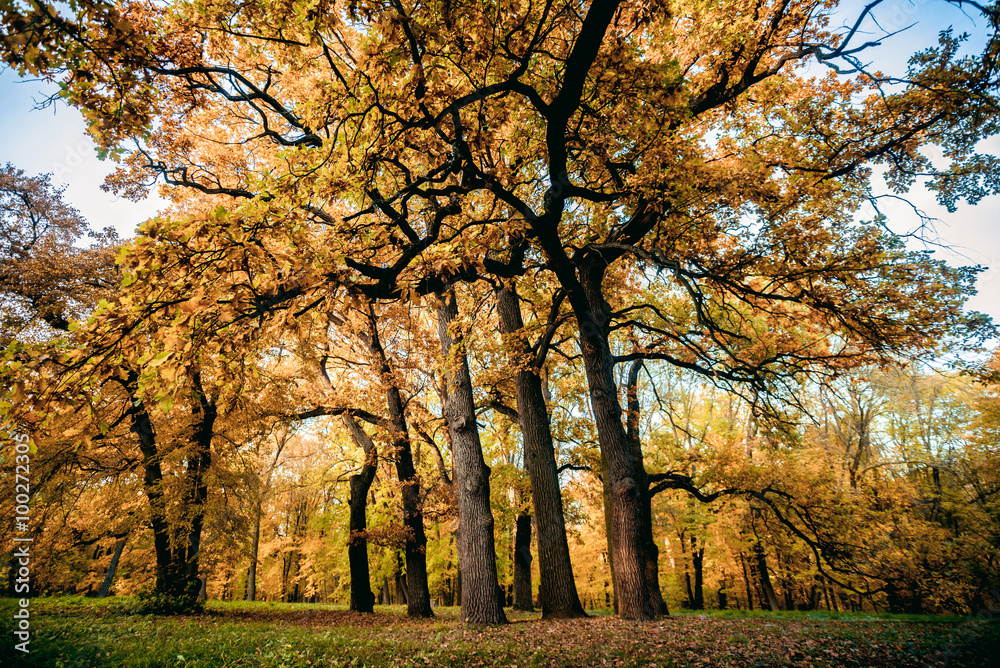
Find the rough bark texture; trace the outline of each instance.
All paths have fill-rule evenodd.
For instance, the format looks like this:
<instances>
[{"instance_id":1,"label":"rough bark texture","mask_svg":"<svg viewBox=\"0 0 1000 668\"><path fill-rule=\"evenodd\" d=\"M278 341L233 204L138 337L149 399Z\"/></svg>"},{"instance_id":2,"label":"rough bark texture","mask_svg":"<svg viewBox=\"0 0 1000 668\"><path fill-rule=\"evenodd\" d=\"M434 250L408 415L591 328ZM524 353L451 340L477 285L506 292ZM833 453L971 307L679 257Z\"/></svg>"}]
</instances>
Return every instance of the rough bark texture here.
<instances>
[{"instance_id":1,"label":"rough bark texture","mask_svg":"<svg viewBox=\"0 0 1000 668\"><path fill-rule=\"evenodd\" d=\"M658 561L659 551L653 533L651 504L652 500L648 475L645 469L639 433L640 406L638 395L638 378L643 364L641 360L637 360L630 366L626 392L628 405L627 426L627 433L631 445L635 466L637 485L640 498L640 515L646 582L651 607L656 614L669 615L669 610L660 590Z\"/></svg>"},{"instance_id":2,"label":"rough bark texture","mask_svg":"<svg viewBox=\"0 0 1000 668\"><path fill-rule=\"evenodd\" d=\"M518 610L533 612L534 608L532 597L531 567L532 557L530 548L531 544L531 532L532 518L530 514L520 514L516 520L514 547L514 569L513 578L514 582L513 601L513 607Z\"/></svg>"},{"instance_id":3,"label":"rough bark texture","mask_svg":"<svg viewBox=\"0 0 1000 668\"><path fill-rule=\"evenodd\" d=\"M406 530L405 551L406 573L406 589L405 596L408 616L420 618L433 617L430 599L426 562L426 540L420 496L420 480L415 469L402 397L391 366L380 339L374 310L369 305L369 332L368 343L384 387L389 418L392 426L392 450L396 466L397 477L401 486L403 521Z\"/></svg>"},{"instance_id":4,"label":"rough bark texture","mask_svg":"<svg viewBox=\"0 0 1000 668\"><path fill-rule=\"evenodd\" d=\"M609 343L610 306L603 297L603 265L597 258L580 269L580 280L586 299L582 300L570 290L570 299L579 325L581 350L588 381L592 408L601 448L606 461L606 472L610 494L614 578L618 615L628 619L652 619L655 613L650 603L645 570L645 553L641 536L641 507L636 468L631 446L622 419L622 411L613 374L614 362Z\"/></svg>"},{"instance_id":5,"label":"rough bark texture","mask_svg":"<svg viewBox=\"0 0 1000 668\"><path fill-rule=\"evenodd\" d=\"M98 598L105 598L108 596L116 574L118 565L127 540L127 536L120 538L117 544L98 595Z\"/></svg>"},{"instance_id":6,"label":"rough bark texture","mask_svg":"<svg viewBox=\"0 0 1000 668\"><path fill-rule=\"evenodd\" d=\"M462 577L461 619L468 624L503 624L507 622L498 583L494 539L494 522L490 506L489 468L484 461L476 420L471 377L462 344L462 335L448 331L459 315L454 291L440 295L442 302L438 310L439 337L446 360L447 398L445 409L453 450L453 465L459 508L460 536L462 547L459 551Z\"/></svg>"},{"instance_id":7,"label":"rough bark texture","mask_svg":"<svg viewBox=\"0 0 1000 668\"><path fill-rule=\"evenodd\" d=\"M523 338L511 341L515 354L521 358L515 364L515 382L518 419L522 432L525 465L531 486L534 511L538 529L539 595L543 618L585 616L575 584L570 557L550 423L538 368L533 362L529 346ZM517 295L512 288L504 288L497 293L497 301L501 332L512 337L522 331L524 327Z\"/></svg>"},{"instance_id":8,"label":"rough bark texture","mask_svg":"<svg viewBox=\"0 0 1000 668\"><path fill-rule=\"evenodd\" d=\"M373 612L375 598L371 590L366 531L366 514L368 493L376 475L377 467L377 453L375 445L368 435L352 417L344 416L343 421L356 445L363 450L365 456L361 472L351 476L349 480L350 491L349 506L350 516L348 550L350 577L350 610L365 613Z\"/></svg>"}]
</instances>

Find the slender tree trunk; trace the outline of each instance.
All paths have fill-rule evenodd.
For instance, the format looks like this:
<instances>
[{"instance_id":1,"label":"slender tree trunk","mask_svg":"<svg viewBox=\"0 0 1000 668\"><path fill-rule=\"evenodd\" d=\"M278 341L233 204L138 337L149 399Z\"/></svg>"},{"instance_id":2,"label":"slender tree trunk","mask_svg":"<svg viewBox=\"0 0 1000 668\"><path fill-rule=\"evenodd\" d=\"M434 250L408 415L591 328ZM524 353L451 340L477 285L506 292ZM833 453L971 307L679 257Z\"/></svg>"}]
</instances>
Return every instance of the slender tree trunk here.
<instances>
[{"instance_id":1,"label":"slender tree trunk","mask_svg":"<svg viewBox=\"0 0 1000 668\"><path fill-rule=\"evenodd\" d=\"M195 422L195 450L187 460L187 476L188 494L185 506L192 519L188 534L187 552L184 567L184 591L189 592L196 598L201 588L199 577L199 565L201 541L208 495L208 483L207 472L211 465L211 447L217 415L217 406L209 399L202 386L200 372L195 371L192 378L195 394L192 411Z\"/></svg>"},{"instance_id":2,"label":"slender tree trunk","mask_svg":"<svg viewBox=\"0 0 1000 668\"><path fill-rule=\"evenodd\" d=\"M350 610L365 613L373 613L375 598L371 590L366 531L367 527L366 519L367 497L377 471L377 449L368 435L352 417L344 416L343 421L356 445L365 453L364 461L360 473L351 476L349 480L350 489L349 510L350 514L348 550L350 577Z\"/></svg>"},{"instance_id":3,"label":"slender tree trunk","mask_svg":"<svg viewBox=\"0 0 1000 668\"><path fill-rule=\"evenodd\" d=\"M692 566L694 574L694 595L692 608L696 610L704 610L703 573L704 547L695 549L695 539L692 535Z\"/></svg>"},{"instance_id":4,"label":"slender tree trunk","mask_svg":"<svg viewBox=\"0 0 1000 668\"><path fill-rule=\"evenodd\" d=\"M501 333L511 337L516 364L515 384L518 420L522 433L525 464L532 490L533 507L538 529L538 552L540 572L539 595L543 618L564 618L585 616L576 587L571 564L552 436L538 365L539 356L533 357L529 346L522 333L524 327L517 295L513 288L503 288L496 293Z\"/></svg>"},{"instance_id":5,"label":"slender tree trunk","mask_svg":"<svg viewBox=\"0 0 1000 668\"><path fill-rule=\"evenodd\" d=\"M247 601L256 601L256 575L258 563L261 518L262 512L261 502L258 499L254 520L254 527L252 539L246 598Z\"/></svg>"},{"instance_id":6,"label":"slender tree trunk","mask_svg":"<svg viewBox=\"0 0 1000 668\"><path fill-rule=\"evenodd\" d=\"M119 562L125 546L128 536L124 536L118 542L109 565L102 585L98 594L98 598L105 598L108 596L116 574Z\"/></svg>"},{"instance_id":7,"label":"slender tree trunk","mask_svg":"<svg viewBox=\"0 0 1000 668\"><path fill-rule=\"evenodd\" d=\"M754 610L753 597L753 593L751 585L751 581L748 573L746 559L744 553L740 552L740 557L746 592L747 598L747 609L751 611Z\"/></svg>"},{"instance_id":8,"label":"slender tree trunk","mask_svg":"<svg viewBox=\"0 0 1000 668\"><path fill-rule=\"evenodd\" d=\"M494 521L490 506L489 468L484 461L476 420L471 377L463 344L463 335L456 331L458 312L457 301L453 289L439 296L442 302L438 310L438 328L447 371L446 375L448 391L445 409L453 450L453 465L459 508L460 534L459 539L463 547L459 551L462 575L461 619L466 624L503 624L507 622L498 584L494 538Z\"/></svg>"},{"instance_id":9,"label":"slender tree trunk","mask_svg":"<svg viewBox=\"0 0 1000 668\"><path fill-rule=\"evenodd\" d=\"M518 610L534 612L532 591L531 570L532 557L531 552L531 535L532 515L524 513L517 516L514 544L514 594L513 607Z\"/></svg>"},{"instance_id":10,"label":"slender tree trunk","mask_svg":"<svg viewBox=\"0 0 1000 668\"><path fill-rule=\"evenodd\" d=\"M754 545L759 580L761 588L766 598L766 602L772 611L777 611L781 609L771 582L766 560L766 552L761 542L757 541Z\"/></svg>"},{"instance_id":11,"label":"slender tree trunk","mask_svg":"<svg viewBox=\"0 0 1000 668\"><path fill-rule=\"evenodd\" d=\"M170 535L165 510L165 501L163 497L163 477L160 462L161 458L157 448L155 430L144 403L138 394L138 374L130 370L125 384L132 402L131 417L131 431L136 434L143 457L143 488L150 510L150 524L153 536L155 559L155 574L154 587L157 592L170 595L176 594L174 556L170 546Z\"/></svg>"},{"instance_id":12,"label":"slender tree trunk","mask_svg":"<svg viewBox=\"0 0 1000 668\"><path fill-rule=\"evenodd\" d=\"M408 616L416 618L434 617L430 601L426 561L426 538L420 496L420 480L414 465L410 440L401 393L392 367L381 343L374 307L369 303L369 331L368 344L385 388L386 403L392 428L392 448L398 479L401 486L403 524L406 528L405 550L407 590L405 596Z\"/></svg>"}]
</instances>

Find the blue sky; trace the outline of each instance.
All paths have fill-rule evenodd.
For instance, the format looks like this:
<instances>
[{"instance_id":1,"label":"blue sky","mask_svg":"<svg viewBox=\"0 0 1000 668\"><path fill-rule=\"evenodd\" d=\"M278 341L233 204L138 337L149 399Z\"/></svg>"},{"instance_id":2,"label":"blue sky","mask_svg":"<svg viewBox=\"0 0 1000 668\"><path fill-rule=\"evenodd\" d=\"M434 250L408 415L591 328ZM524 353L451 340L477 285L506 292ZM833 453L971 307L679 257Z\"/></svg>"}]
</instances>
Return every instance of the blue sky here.
<instances>
[{"instance_id":1,"label":"blue sky","mask_svg":"<svg viewBox=\"0 0 1000 668\"><path fill-rule=\"evenodd\" d=\"M52 173L54 183L67 185L66 198L84 214L94 228L113 226L124 236L132 236L137 225L154 214L163 203L157 197L136 204L101 191L99 186L114 165L99 161L79 113L59 103L48 109L34 110L35 105L54 89L40 81L19 81L11 71L2 71L0 78L0 163L9 162L31 174ZM950 247L937 253L953 264L981 264L990 268L980 276L978 285L980 293L970 301L970 308L988 313L1000 322L1000 197L988 198L975 207L962 206L955 214L949 214L935 203L932 195L918 186L909 195L913 203L940 220L935 229L939 242ZM916 22L913 27L873 51L864 60L890 73L902 73L907 57L920 46L934 44L939 30L953 24L957 31L983 35L984 21L938 0L890 0L879 7L875 15L878 25L870 21L865 26L868 40L880 33L879 28L893 32ZM911 229L917 222L907 205L900 203L887 203L883 210L889 217L893 228L902 231ZM865 2L846 2L840 14L847 22ZM1000 152L1000 140L992 140L986 145L995 154Z\"/></svg>"}]
</instances>

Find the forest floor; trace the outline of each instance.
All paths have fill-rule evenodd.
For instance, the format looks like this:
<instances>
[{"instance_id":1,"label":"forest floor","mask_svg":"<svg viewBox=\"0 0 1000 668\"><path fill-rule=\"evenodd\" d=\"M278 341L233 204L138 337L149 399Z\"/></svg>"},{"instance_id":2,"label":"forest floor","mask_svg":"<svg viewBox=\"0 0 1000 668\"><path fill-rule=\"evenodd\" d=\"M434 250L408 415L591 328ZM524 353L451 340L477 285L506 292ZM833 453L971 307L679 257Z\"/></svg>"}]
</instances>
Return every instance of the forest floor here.
<instances>
[{"instance_id":1,"label":"forest floor","mask_svg":"<svg viewBox=\"0 0 1000 668\"><path fill-rule=\"evenodd\" d=\"M30 605L32 634L29 655L14 651L11 628L16 600L0 598L0 666L36 666L48 668L242 667L293 668L402 666L411 667L529 668L574 666L627 667L819 666L942 667L1000 666L1000 619L832 613L684 612L650 622L630 622L599 612L586 620L540 621L537 614L507 611L512 623L504 627L464 628L459 624L457 608L437 608L435 619L409 620L402 606L378 606L372 615L359 615L331 605L209 602L204 615L168 617L138 614L128 599L95 600L71 597L33 599Z\"/></svg>"}]
</instances>

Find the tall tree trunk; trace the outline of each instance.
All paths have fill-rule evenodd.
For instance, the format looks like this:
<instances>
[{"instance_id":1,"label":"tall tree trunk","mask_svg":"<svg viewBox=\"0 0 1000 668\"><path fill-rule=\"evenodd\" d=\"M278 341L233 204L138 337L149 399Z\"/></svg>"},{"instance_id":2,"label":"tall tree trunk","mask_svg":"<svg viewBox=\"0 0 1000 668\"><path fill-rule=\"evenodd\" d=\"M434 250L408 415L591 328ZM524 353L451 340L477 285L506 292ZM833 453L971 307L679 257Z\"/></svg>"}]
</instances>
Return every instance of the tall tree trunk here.
<instances>
[{"instance_id":1,"label":"tall tree trunk","mask_svg":"<svg viewBox=\"0 0 1000 668\"><path fill-rule=\"evenodd\" d=\"M372 353L385 389L386 402L392 429L392 451L396 465L397 477L401 486L403 523L406 528L405 551L407 590L405 596L408 616L416 618L434 617L430 601L426 561L426 538L420 496L420 480L414 465L409 434L400 389L392 367L381 343L374 308L369 302L369 331L368 344Z\"/></svg>"},{"instance_id":2,"label":"tall tree trunk","mask_svg":"<svg viewBox=\"0 0 1000 668\"><path fill-rule=\"evenodd\" d=\"M637 486L640 499L641 538L643 547L646 582L650 603L656 614L669 615L668 607L662 596L659 580L658 548L653 533L650 486L648 476L644 466L639 429L640 407L638 396L638 377L643 364L642 360L635 360L630 367L626 391L628 411L626 425L635 464Z\"/></svg>"},{"instance_id":3,"label":"tall tree trunk","mask_svg":"<svg viewBox=\"0 0 1000 668\"><path fill-rule=\"evenodd\" d=\"M438 309L438 330L446 365L447 399L445 409L453 450L453 467L458 499L460 530L459 540L462 545L459 554L463 580L462 585L461 618L466 624L503 624L507 622L498 584L494 538L494 521L490 506L489 468L484 461L476 420L472 384L461 332L451 331L457 326L458 310L456 297L453 290L440 295L441 303Z\"/></svg>"},{"instance_id":4,"label":"tall tree trunk","mask_svg":"<svg viewBox=\"0 0 1000 668\"><path fill-rule=\"evenodd\" d=\"M763 544L758 540L754 545L754 551L756 556L758 575L762 592L764 593L767 603L772 611L777 611L781 609L771 582L766 560L766 553Z\"/></svg>"},{"instance_id":5,"label":"tall tree trunk","mask_svg":"<svg viewBox=\"0 0 1000 668\"><path fill-rule=\"evenodd\" d=\"M368 435L352 417L344 416L343 421L356 445L364 451L364 461L360 473L351 476L349 480L350 489L349 510L350 514L348 550L350 577L350 610L365 613L373 613L375 598L371 590L366 531L366 519L367 497L377 471L377 449Z\"/></svg>"},{"instance_id":6,"label":"tall tree trunk","mask_svg":"<svg viewBox=\"0 0 1000 668\"><path fill-rule=\"evenodd\" d=\"M150 511L150 524L153 534L155 561L155 574L154 587L157 592L169 595L177 594L174 554L170 546L169 526L167 522L163 494L163 479L160 454L157 449L155 429L143 402L138 393L138 374L133 370L129 370L125 385L132 403L131 414L131 431L136 434L143 457L143 490L146 496Z\"/></svg>"},{"instance_id":7,"label":"tall tree trunk","mask_svg":"<svg viewBox=\"0 0 1000 668\"><path fill-rule=\"evenodd\" d=\"M518 610L532 612L534 611L532 591L531 570L531 535L532 515L523 512L517 517L514 544L514 578L513 607Z\"/></svg>"},{"instance_id":8,"label":"tall tree trunk","mask_svg":"<svg viewBox=\"0 0 1000 668\"><path fill-rule=\"evenodd\" d=\"M616 608L622 618L646 620L655 616L650 600L646 579L645 552L643 545L640 494L632 449L622 419L622 411L614 378L614 360L609 343L610 306L603 297L603 261L598 258L580 265L580 290L568 290L579 329L580 345L590 392L591 405L602 453L606 461L606 477L610 494L612 547Z\"/></svg>"},{"instance_id":9,"label":"tall tree trunk","mask_svg":"<svg viewBox=\"0 0 1000 668\"><path fill-rule=\"evenodd\" d=\"M192 407L192 413L195 420L194 450L187 460L187 485L188 491L185 507L191 518L191 525L188 532L187 550L184 568L184 592L196 598L201 588L199 577L199 565L201 541L208 495L208 484L207 473L211 463L211 446L218 412L215 404L207 395L202 387L200 371L196 371L192 377L195 395Z\"/></svg>"},{"instance_id":10,"label":"tall tree trunk","mask_svg":"<svg viewBox=\"0 0 1000 668\"><path fill-rule=\"evenodd\" d=\"M538 529L538 553L540 572L539 595L543 618L564 618L586 616L578 596L572 570L550 423L539 373L539 354L533 357L528 343L523 337L524 326L517 294L513 288L503 288L496 293L501 332L513 339L513 354L517 357L515 381L518 420L522 433L525 465L531 486L533 506Z\"/></svg>"},{"instance_id":11,"label":"tall tree trunk","mask_svg":"<svg viewBox=\"0 0 1000 668\"><path fill-rule=\"evenodd\" d=\"M254 527L252 539L246 598L247 601L256 601L256 575L258 563L259 547L260 530L262 510L262 505L259 499L256 505L254 521Z\"/></svg>"},{"instance_id":12,"label":"tall tree trunk","mask_svg":"<svg viewBox=\"0 0 1000 668\"><path fill-rule=\"evenodd\" d=\"M591 405L601 449L607 463L606 469L610 491L613 558L618 614L629 619L651 619L656 615L649 600L641 526L641 505L632 450L622 420L622 410L614 377L614 361L609 342L612 309L602 294L604 273L617 252L587 252L571 259L567 255L557 230L562 210L562 201L554 198L551 211L531 221L532 227L553 271L567 294L578 325L580 347L589 387ZM643 209L635 213L640 226L651 227L656 218L652 212Z\"/></svg>"},{"instance_id":13,"label":"tall tree trunk","mask_svg":"<svg viewBox=\"0 0 1000 668\"><path fill-rule=\"evenodd\" d=\"M753 594L750 577L748 573L746 558L742 550L740 553L740 558L744 580L747 598L747 609L751 611L754 610L753 598Z\"/></svg>"},{"instance_id":14,"label":"tall tree trunk","mask_svg":"<svg viewBox=\"0 0 1000 668\"><path fill-rule=\"evenodd\" d=\"M102 585L98 594L98 598L105 598L108 596L116 574L119 562L125 546L128 536L126 535L121 538L118 542L107 570Z\"/></svg>"},{"instance_id":15,"label":"tall tree trunk","mask_svg":"<svg viewBox=\"0 0 1000 668\"><path fill-rule=\"evenodd\" d=\"M703 571L704 547L696 548L696 540L693 534L691 537L692 547L692 567L694 574L694 596L691 609L700 610L704 609L703 580Z\"/></svg>"}]
</instances>

